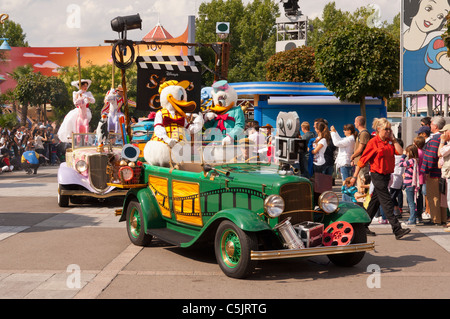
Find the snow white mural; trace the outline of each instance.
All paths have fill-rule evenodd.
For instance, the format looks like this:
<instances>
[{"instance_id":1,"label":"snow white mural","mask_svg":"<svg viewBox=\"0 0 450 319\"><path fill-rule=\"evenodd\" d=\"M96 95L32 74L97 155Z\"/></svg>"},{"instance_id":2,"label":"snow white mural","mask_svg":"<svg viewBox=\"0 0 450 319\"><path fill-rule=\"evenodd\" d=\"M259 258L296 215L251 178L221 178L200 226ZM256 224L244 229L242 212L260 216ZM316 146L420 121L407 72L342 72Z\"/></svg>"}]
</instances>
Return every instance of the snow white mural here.
<instances>
[{"instance_id":1,"label":"snow white mural","mask_svg":"<svg viewBox=\"0 0 450 319\"><path fill-rule=\"evenodd\" d=\"M450 10L450 0L403 0L403 27L402 31L403 73L403 92L419 92L423 94L428 92L450 94L450 59L447 55L447 50L441 37L447 16Z\"/></svg>"}]
</instances>

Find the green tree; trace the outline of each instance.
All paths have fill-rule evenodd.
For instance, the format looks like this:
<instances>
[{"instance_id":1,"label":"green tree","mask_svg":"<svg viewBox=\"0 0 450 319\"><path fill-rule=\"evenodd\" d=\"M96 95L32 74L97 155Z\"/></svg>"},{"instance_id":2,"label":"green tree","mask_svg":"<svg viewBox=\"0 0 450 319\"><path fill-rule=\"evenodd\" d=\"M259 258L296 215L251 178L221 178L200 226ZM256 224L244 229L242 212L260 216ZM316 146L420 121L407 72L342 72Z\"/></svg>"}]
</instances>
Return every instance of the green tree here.
<instances>
[{"instance_id":1,"label":"green tree","mask_svg":"<svg viewBox=\"0 0 450 319\"><path fill-rule=\"evenodd\" d=\"M18 125L18 122L16 114L12 113L8 113L10 114L0 114L0 127L3 128L12 129Z\"/></svg>"},{"instance_id":2,"label":"green tree","mask_svg":"<svg viewBox=\"0 0 450 319\"><path fill-rule=\"evenodd\" d=\"M21 25L13 21L9 20L5 20L3 24L0 24L0 38L7 38L8 44L12 47L28 47L28 42L25 40L26 36L23 32ZM0 59L1 61L5 60L5 52L0 51Z\"/></svg>"},{"instance_id":3,"label":"green tree","mask_svg":"<svg viewBox=\"0 0 450 319\"><path fill-rule=\"evenodd\" d=\"M278 3L273 0L254 0L245 6L241 0L213 0L208 3L202 3L199 8L199 16L196 21L196 41L200 43L214 43L222 41L216 36L216 22L230 22L230 32L229 37L225 40L231 44L228 79L230 82L249 81L261 81L265 79L265 63L275 50L276 35L275 30L275 17L279 14ZM199 47L197 52L208 67L213 71L215 67L215 52L208 47ZM204 79L205 83L212 83L213 75L206 72Z\"/></svg>"},{"instance_id":4,"label":"green tree","mask_svg":"<svg viewBox=\"0 0 450 319\"><path fill-rule=\"evenodd\" d=\"M52 76L46 79L46 88L48 91L48 101L51 105L55 116L55 120L61 123L64 117L71 109L73 105L72 100L69 95L67 88L64 82L60 78Z\"/></svg>"},{"instance_id":5,"label":"green tree","mask_svg":"<svg viewBox=\"0 0 450 319\"><path fill-rule=\"evenodd\" d=\"M266 66L267 72L266 78L268 81L291 82L318 82L319 80L316 74L314 49L311 47L302 46L302 47L286 51L283 51L271 56Z\"/></svg>"},{"instance_id":6,"label":"green tree","mask_svg":"<svg viewBox=\"0 0 450 319\"><path fill-rule=\"evenodd\" d=\"M346 25L355 23L364 24L369 26L373 26L374 22L371 18L376 16L375 7L370 5L360 7L353 12L343 11L336 7L336 3L333 1L325 5L323 11L321 19L318 17L309 21L309 22L313 29L308 34L308 46L316 47L321 38L328 32L340 29ZM392 24L385 21L380 21L376 23L376 27L386 30L399 39L400 35L400 13L394 17Z\"/></svg>"},{"instance_id":7,"label":"green tree","mask_svg":"<svg viewBox=\"0 0 450 319\"><path fill-rule=\"evenodd\" d=\"M27 118L28 112L28 107L31 105L36 105L36 88L37 90L36 83L40 81L38 80L39 74L35 73L29 73L19 78L17 85L15 89L15 95L21 104L22 105L21 120L21 125L26 125Z\"/></svg>"},{"instance_id":8,"label":"green tree","mask_svg":"<svg viewBox=\"0 0 450 319\"><path fill-rule=\"evenodd\" d=\"M353 23L335 31L326 33L318 44L316 54L316 69L321 82L340 99L361 104L361 115L365 117L365 96L382 97L389 97L398 89L399 69L399 41L383 29L371 28L364 24Z\"/></svg>"},{"instance_id":9,"label":"green tree","mask_svg":"<svg viewBox=\"0 0 450 319\"><path fill-rule=\"evenodd\" d=\"M22 28L20 24L14 22L14 21L8 19L8 20L4 21L4 24L0 24L0 37L3 38L8 38L8 44L12 47L28 47L28 43L26 40L26 34L24 33Z\"/></svg>"}]
</instances>

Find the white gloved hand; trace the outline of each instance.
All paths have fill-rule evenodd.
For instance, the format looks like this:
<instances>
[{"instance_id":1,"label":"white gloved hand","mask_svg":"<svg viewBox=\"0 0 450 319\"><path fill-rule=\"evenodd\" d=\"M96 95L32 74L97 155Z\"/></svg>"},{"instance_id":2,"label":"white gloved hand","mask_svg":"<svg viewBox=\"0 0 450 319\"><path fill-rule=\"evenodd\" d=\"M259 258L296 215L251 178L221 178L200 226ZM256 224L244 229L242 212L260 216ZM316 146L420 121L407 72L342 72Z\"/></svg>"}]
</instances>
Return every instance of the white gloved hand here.
<instances>
[{"instance_id":1,"label":"white gloved hand","mask_svg":"<svg viewBox=\"0 0 450 319\"><path fill-rule=\"evenodd\" d=\"M227 135L222 141L222 145L225 145L232 144L233 140L230 136Z\"/></svg>"},{"instance_id":2,"label":"white gloved hand","mask_svg":"<svg viewBox=\"0 0 450 319\"><path fill-rule=\"evenodd\" d=\"M174 139L168 139L168 141L166 142L170 148L172 148L176 145L178 141Z\"/></svg>"},{"instance_id":3,"label":"white gloved hand","mask_svg":"<svg viewBox=\"0 0 450 319\"><path fill-rule=\"evenodd\" d=\"M210 121L216 118L217 116L217 114L213 112L207 112L205 115L205 121Z\"/></svg>"}]
</instances>

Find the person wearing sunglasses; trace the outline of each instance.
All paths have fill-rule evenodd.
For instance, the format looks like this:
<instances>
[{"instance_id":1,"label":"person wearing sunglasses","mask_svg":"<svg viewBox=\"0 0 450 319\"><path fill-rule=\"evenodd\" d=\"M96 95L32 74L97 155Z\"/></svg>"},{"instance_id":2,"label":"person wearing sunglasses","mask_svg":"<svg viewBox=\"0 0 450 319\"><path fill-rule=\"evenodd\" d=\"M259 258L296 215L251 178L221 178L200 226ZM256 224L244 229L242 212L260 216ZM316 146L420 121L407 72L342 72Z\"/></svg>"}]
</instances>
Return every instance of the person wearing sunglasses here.
<instances>
[{"instance_id":1,"label":"person wearing sunglasses","mask_svg":"<svg viewBox=\"0 0 450 319\"><path fill-rule=\"evenodd\" d=\"M367 212L372 220L381 205L381 206L391 226L396 239L400 239L411 231L409 228L403 228L394 213L394 205L389 192L389 183L395 167L395 155L402 155L403 149L394 136L392 131L391 124L386 118L375 118L372 126L376 133L375 137L369 141L362 155L355 168L355 171L352 177L352 183L354 184L361 168L369 162L371 179L374 188L371 199L367 208ZM376 234L368 229L370 223L366 224L368 236Z\"/></svg>"}]
</instances>

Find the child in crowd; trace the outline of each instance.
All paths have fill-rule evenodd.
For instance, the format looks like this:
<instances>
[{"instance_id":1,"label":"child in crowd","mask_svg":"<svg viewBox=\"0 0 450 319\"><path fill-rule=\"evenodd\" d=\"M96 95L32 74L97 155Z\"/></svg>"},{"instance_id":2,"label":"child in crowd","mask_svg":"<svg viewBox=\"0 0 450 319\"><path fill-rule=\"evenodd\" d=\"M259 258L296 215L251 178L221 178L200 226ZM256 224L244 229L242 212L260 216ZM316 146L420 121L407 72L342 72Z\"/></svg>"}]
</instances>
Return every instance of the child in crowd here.
<instances>
[{"instance_id":1,"label":"child in crowd","mask_svg":"<svg viewBox=\"0 0 450 319\"><path fill-rule=\"evenodd\" d=\"M405 188L410 215L409 219L406 223L406 225L415 225L417 216L416 215L416 199L418 194L418 190L420 186L419 178L418 159L418 150L416 145L412 144L407 147L404 152L401 159L400 166L405 168L405 171L403 184ZM406 161L406 156L408 158Z\"/></svg>"},{"instance_id":2,"label":"child in crowd","mask_svg":"<svg viewBox=\"0 0 450 319\"><path fill-rule=\"evenodd\" d=\"M418 190L418 194L416 202L416 215L420 223L423 221L422 216L424 205L424 189L426 184L425 181L425 174L419 169L419 184L421 185ZM425 145L425 138L422 136L418 136L413 139L413 144L417 146L418 152L418 167L420 168L421 167L424 155L423 148ZM427 217L431 218L428 213Z\"/></svg>"},{"instance_id":3,"label":"child in crowd","mask_svg":"<svg viewBox=\"0 0 450 319\"><path fill-rule=\"evenodd\" d=\"M360 206L366 209L367 209L368 205L370 201L371 195L370 189L371 181L370 173L368 172L366 173L365 173L360 185L357 193L355 193L355 197L357 201L356 203Z\"/></svg>"},{"instance_id":4,"label":"child in crowd","mask_svg":"<svg viewBox=\"0 0 450 319\"><path fill-rule=\"evenodd\" d=\"M403 194L402 190L403 182L403 176L405 168L400 166L400 162L403 155L395 155L395 166L394 171L391 175L391 178L389 187L389 191L391 195L392 200L394 204L394 214L398 217L396 218L401 218L402 214L403 200ZM397 139L398 142L403 149L403 140Z\"/></svg>"},{"instance_id":5,"label":"child in crowd","mask_svg":"<svg viewBox=\"0 0 450 319\"><path fill-rule=\"evenodd\" d=\"M7 172L12 172L14 168L14 165L11 165L11 163L8 150L5 149L1 151L0 160L0 173Z\"/></svg>"},{"instance_id":6,"label":"child in crowd","mask_svg":"<svg viewBox=\"0 0 450 319\"><path fill-rule=\"evenodd\" d=\"M351 177L347 177L344 182L341 188L342 196L342 200L345 202L351 202L356 203L357 201L355 197L355 193L356 194L358 190L357 190L356 186L351 186Z\"/></svg>"}]
</instances>

